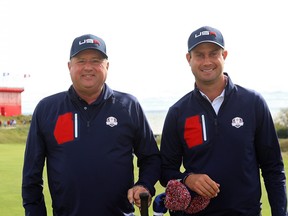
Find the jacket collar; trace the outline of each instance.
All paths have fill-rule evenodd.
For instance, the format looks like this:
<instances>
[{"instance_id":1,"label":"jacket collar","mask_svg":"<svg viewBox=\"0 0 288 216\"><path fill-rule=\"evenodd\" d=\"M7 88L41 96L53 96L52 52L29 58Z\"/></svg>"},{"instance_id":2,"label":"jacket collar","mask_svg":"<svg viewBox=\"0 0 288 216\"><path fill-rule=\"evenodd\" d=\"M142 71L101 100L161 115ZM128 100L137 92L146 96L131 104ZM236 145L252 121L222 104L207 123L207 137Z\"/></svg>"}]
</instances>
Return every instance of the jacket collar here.
<instances>
[{"instance_id":1,"label":"jacket collar","mask_svg":"<svg viewBox=\"0 0 288 216\"><path fill-rule=\"evenodd\" d=\"M227 84L225 88L225 93L224 97L226 97L231 94L231 93L237 89L236 84L235 86L227 72L224 72L224 75L227 76ZM195 91L193 92L198 93L195 95L200 96L202 97L202 96L199 89L197 87L195 82L194 89Z\"/></svg>"},{"instance_id":2,"label":"jacket collar","mask_svg":"<svg viewBox=\"0 0 288 216\"><path fill-rule=\"evenodd\" d=\"M105 83L102 91L100 95L91 105L97 105L101 103L102 103L110 98L113 94L113 90ZM68 90L68 94L70 98L74 101L78 102L87 103L79 97L74 88L72 84Z\"/></svg>"}]
</instances>

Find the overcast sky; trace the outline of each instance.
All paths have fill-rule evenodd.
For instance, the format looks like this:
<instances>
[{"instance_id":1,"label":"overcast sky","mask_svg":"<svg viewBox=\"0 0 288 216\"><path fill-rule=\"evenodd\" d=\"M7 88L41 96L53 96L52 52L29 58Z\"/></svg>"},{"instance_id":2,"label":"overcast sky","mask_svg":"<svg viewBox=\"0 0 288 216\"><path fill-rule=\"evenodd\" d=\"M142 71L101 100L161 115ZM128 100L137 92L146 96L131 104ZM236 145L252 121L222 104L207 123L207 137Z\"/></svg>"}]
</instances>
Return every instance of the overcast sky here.
<instances>
[{"instance_id":1,"label":"overcast sky","mask_svg":"<svg viewBox=\"0 0 288 216\"><path fill-rule=\"evenodd\" d=\"M244 0L240 1L218 0L197 1L193 0L100 0L83 1L67 0L52 0L48 1L34 0L0 0L0 11L1 40L0 49L0 86L6 85L24 87L22 98L25 104L29 103L33 106L41 98L59 91L67 90L71 83L67 65L71 43L75 37L89 33L102 37L106 42L110 65L107 83L114 89L132 93L140 99L153 96L174 97L179 97L192 89L194 80L185 57L187 50L187 40L192 31L202 26L207 25L217 28L223 33L228 53L225 65L225 69L231 77L234 83L260 91L288 91L287 78L288 71L287 67L288 33L287 23L288 15L285 0ZM24 79L24 74L31 76ZM2 73L10 73L4 77Z\"/></svg>"}]
</instances>

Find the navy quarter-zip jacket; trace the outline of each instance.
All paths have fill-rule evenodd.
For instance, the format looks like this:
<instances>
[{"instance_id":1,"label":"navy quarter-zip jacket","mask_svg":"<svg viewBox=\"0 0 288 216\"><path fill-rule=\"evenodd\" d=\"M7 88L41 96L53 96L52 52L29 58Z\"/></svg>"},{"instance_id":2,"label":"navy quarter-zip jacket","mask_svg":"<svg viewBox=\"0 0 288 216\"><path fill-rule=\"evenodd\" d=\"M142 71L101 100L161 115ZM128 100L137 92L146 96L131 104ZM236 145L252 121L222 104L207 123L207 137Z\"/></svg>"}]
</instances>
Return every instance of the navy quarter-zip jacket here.
<instances>
[{"instance_id":1,"label":"navy quarter-zip jacket","mask_svg":"<svg viewBox=\"0 0 288 216\"><path fill-rule=\"evenodd\" d=\"M131 95L112 90L105 84L104 92L93 104L89 105L78 97L71 85L69 91L56 94L43 99L38 104L33 114L31 125L27 140L24 160L22 190L23 204L27 216L46 216L46 210L43 192L43 182L42 178L43 168L46 160L49 188L52 199L53 216L89 216L96 215L115 216L133 212L134 208L127 199L127 192L134 184L146 187L153 196L155 192L154 185L160 177L160 167L161 161L158 148L152 132L141 107L136 98ZM139 179L134 183L133 162L134 155L136 155L139 168Z\"/></svg>"},{"instance_id":2,"label":"navy quarter-zip jacket","mask_svg":"<svg viewBox=\"0 0 288 216\"><path fill-rule=\"evenodd\" d=\"M212 199L207 208L195 215L216 216L224 215L231 216L258 215L261 207L261 192L260 176L262 173L273 216L286 216L287 201L286 194L286 181L281 153L273 122L267 105L261 95L254 91L233 84L228 76L228 83L225 89L224 100L217 115L209 101L202 96L197 87L174 104L169 110L164 124L160 150L162 158L162 172L161 183L164 187L170 179L182 179L190 173L208 174L215 182L220 183L220 192L217 197ZM183 161L184 173L179 172Z\"/></svg>"}]
</instances>

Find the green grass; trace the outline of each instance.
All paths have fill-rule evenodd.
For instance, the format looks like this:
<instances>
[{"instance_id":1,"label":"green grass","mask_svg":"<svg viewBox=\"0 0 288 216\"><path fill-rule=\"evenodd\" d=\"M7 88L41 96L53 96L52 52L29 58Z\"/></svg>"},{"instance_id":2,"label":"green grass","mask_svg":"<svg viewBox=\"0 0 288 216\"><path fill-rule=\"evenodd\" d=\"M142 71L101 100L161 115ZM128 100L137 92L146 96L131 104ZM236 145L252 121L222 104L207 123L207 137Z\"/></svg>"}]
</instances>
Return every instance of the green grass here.
<instances>
[{"instance_id":1,"label":"green grass","mask_svg":"<svg viewBox=\"0 0 288 216\"><path fill-rule=\"evenodd\" d=\"M27 125L25 126L18 126L15 128L0 128L0 196L0 215L9 216L15 216L24 215L24 210L22 206L21 191L22 172L23 160L25 146L25 142L29 126ZM48 216L52 216L51 201L47 185L46 177L46 173L44 171L44 191L48 213ZM270 208L267 199L267 194L264 188L262 198L263 205L262 216L270 216ZM283 155L285 166L285 170L288 174L288 153L283 151ZM165 190L158 182L156 185L157 194L161 193ZM288 140L287 139L283 140L280 140L281 146L283 145L288 146ZM150 213L149 215L153 215L151 206L149 209ZM138 171L139 170L135 169L135 176L138 176ZM136 211L136 215L140 215L138 208ZM168 213L164 215L169 215Z\"/></svg>"}]
</instances>

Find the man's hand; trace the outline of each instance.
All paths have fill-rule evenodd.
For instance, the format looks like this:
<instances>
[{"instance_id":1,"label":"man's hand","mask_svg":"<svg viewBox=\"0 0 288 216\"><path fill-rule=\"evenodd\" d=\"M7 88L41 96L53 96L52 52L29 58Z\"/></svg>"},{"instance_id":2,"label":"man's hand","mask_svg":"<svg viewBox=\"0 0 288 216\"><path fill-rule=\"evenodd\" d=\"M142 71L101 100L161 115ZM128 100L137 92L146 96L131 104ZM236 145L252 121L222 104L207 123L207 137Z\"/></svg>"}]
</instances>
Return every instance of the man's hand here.
<instances>
[{"instance_id":1,"label":"man's hand","mask_svg":"<svg viewBox=\"0 0 288 216\"><path fill-rule=\"evenodd\" d=\"M204 174L190 174L185 180L184 184L187 186L193 191L200 195L205 197L212 198L216 197L220 191L219 186L220 188L220 184L217 183L211 179L208 175Z\"/></svg>"},{"instance_id":2,"label":"man's hand","mask_svg":"<svg viewBox=\"0 0 288 216\"><path fill-rule=\"evenodd\" d=\"M128 190L127 197L130 203L134 203L136 206L140 208L141 204L140 196L138 195L143 192L147 192L149 195L148 202L148 206L150 206L152 198L148 190L144 187L140 185L137 185L133 187Z\"/></svg>"}]
</instances>

